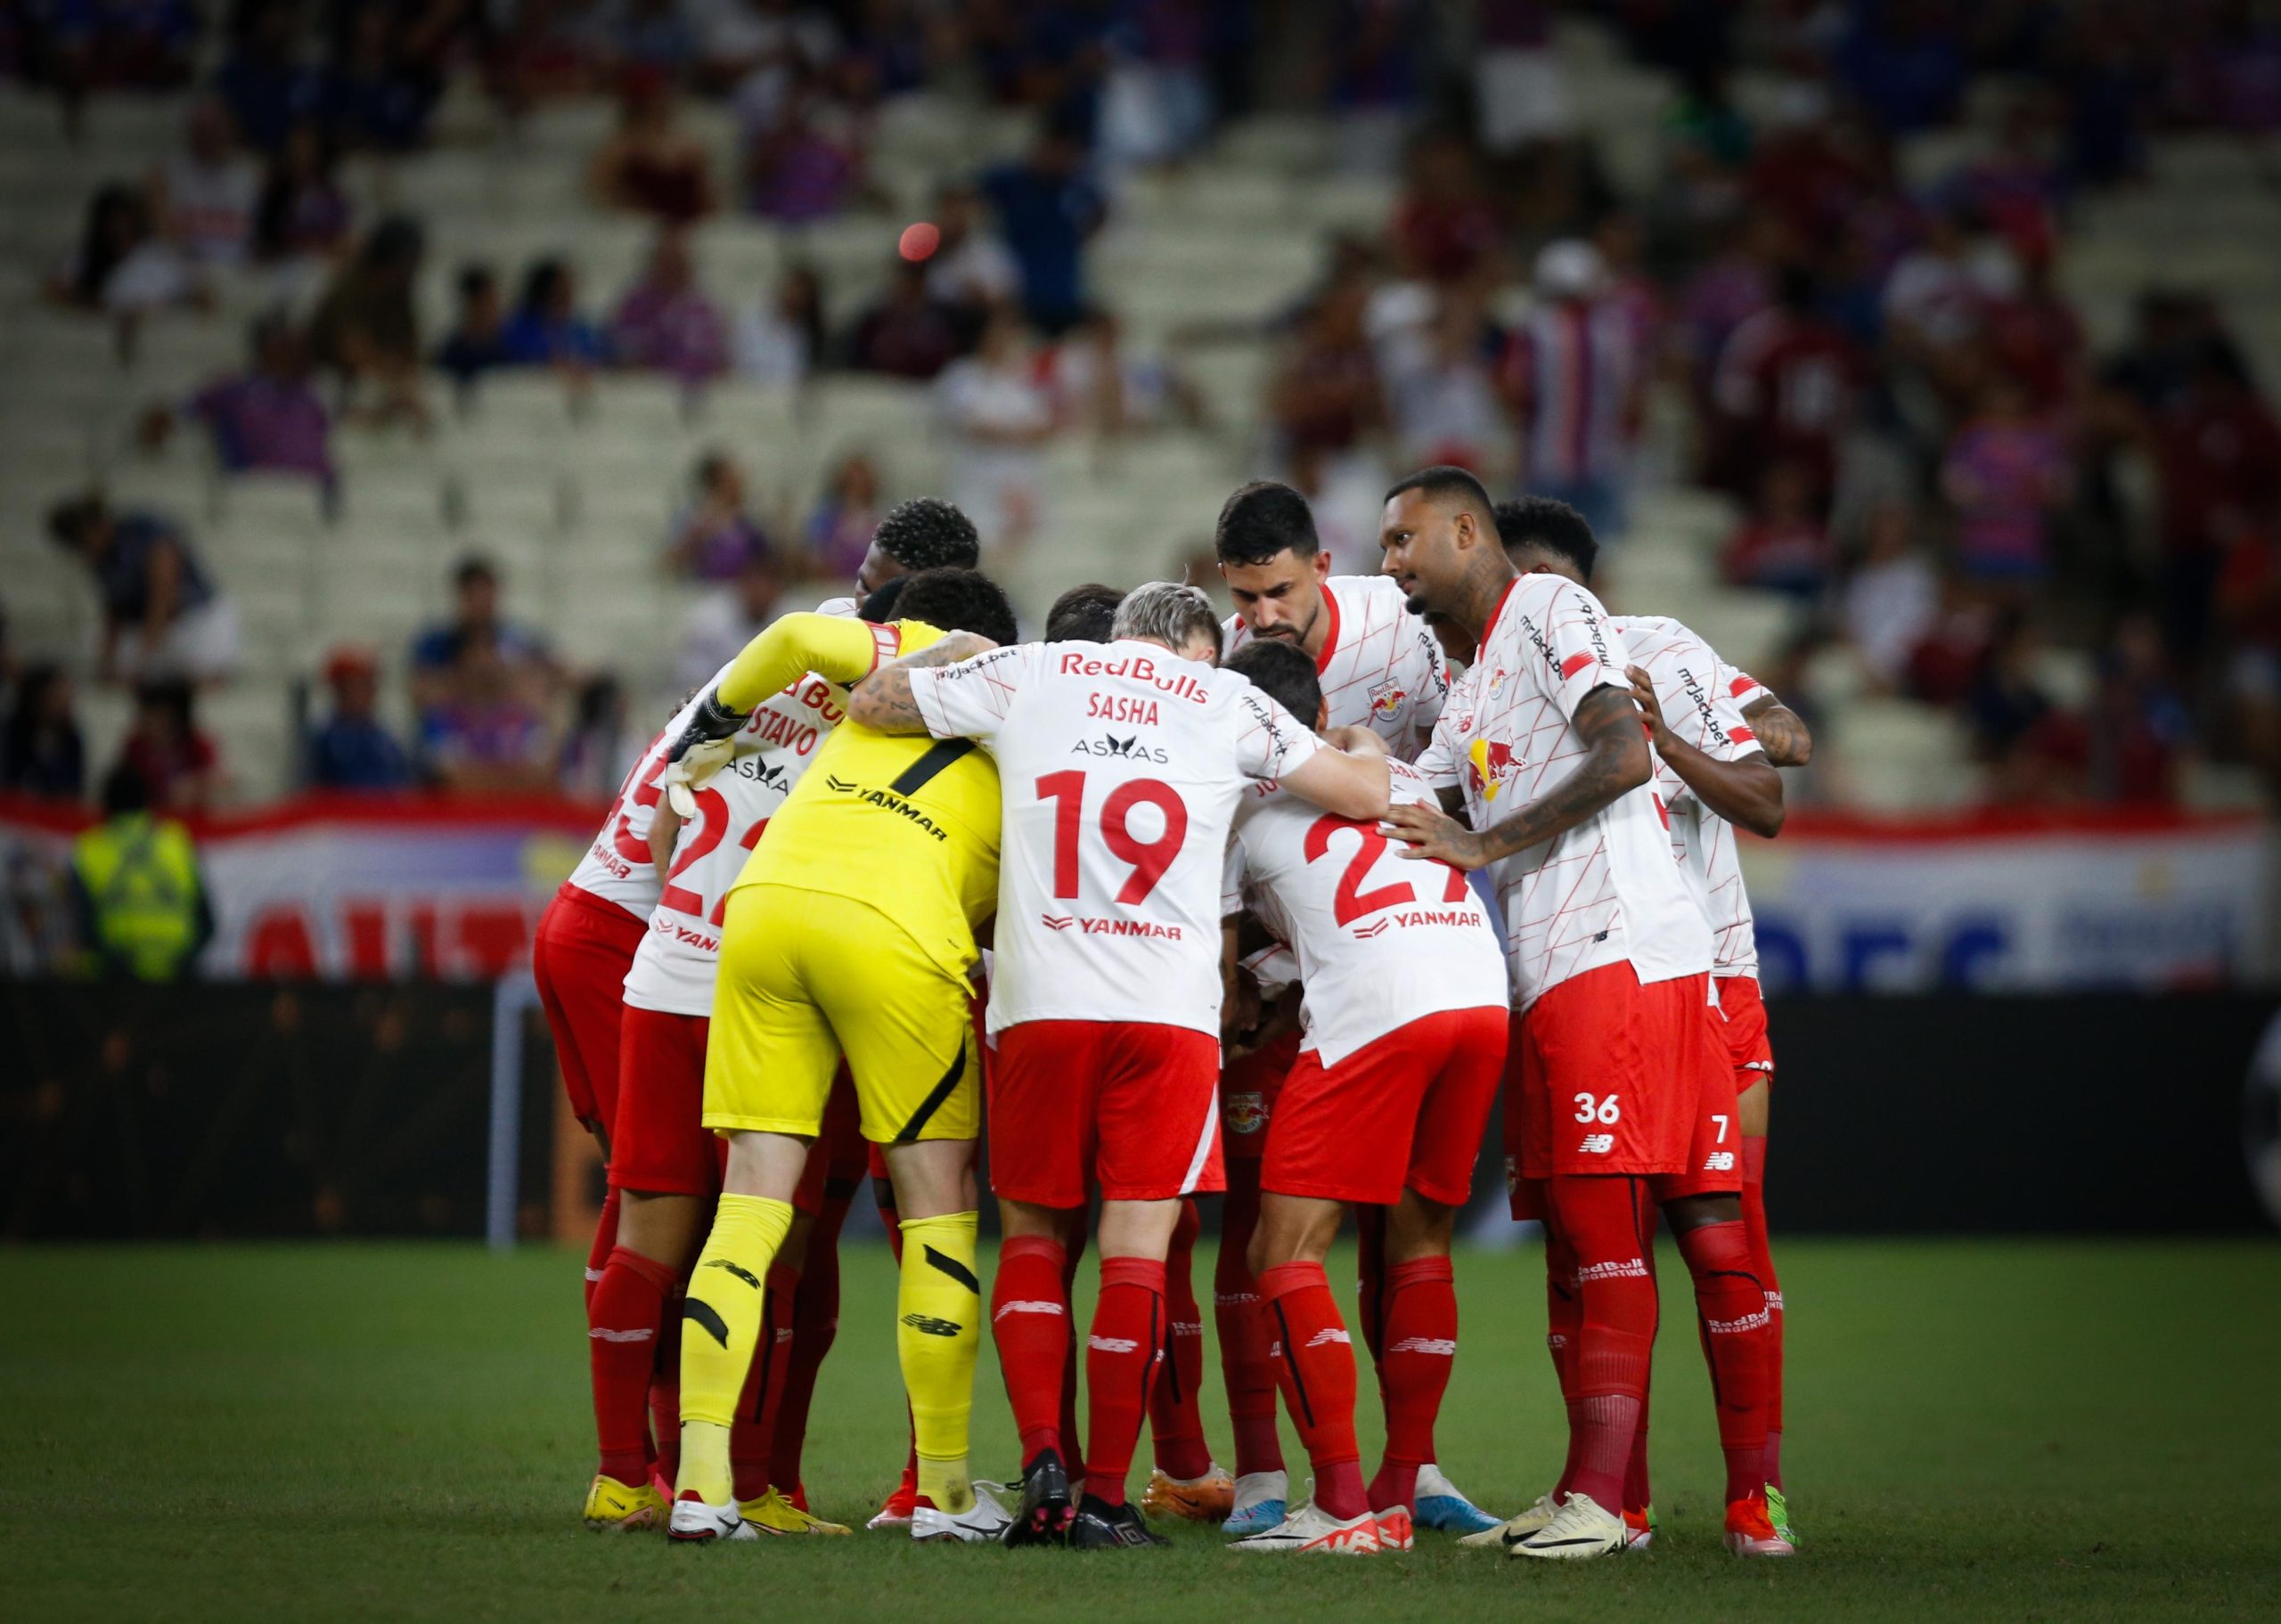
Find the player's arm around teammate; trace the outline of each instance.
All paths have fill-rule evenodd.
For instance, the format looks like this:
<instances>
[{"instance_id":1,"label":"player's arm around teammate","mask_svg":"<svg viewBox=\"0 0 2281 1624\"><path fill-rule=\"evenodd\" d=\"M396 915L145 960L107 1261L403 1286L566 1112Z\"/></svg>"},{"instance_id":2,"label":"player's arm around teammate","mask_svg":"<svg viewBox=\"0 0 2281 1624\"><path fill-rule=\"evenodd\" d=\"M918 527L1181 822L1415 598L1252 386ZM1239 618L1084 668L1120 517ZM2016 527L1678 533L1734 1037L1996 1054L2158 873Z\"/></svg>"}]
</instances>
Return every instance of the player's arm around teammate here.
<instances>
[{"instance_id":1,"label":"player's arm around teammate","mask_svg":"<svg viewBox=\"0 0 2281 1624\"><path fill-rule=\"evenodd\" d=\"M1667 723L1652 678L1643 668L1636 665L1626 667L1632 698L1647 722L1654 751L1711 811L1730 822L1768 839L1778 836L1785 819L1784 792L1779 774L1762 755L1721 761L1676 735Z\"/></svg>"}]
</instances>

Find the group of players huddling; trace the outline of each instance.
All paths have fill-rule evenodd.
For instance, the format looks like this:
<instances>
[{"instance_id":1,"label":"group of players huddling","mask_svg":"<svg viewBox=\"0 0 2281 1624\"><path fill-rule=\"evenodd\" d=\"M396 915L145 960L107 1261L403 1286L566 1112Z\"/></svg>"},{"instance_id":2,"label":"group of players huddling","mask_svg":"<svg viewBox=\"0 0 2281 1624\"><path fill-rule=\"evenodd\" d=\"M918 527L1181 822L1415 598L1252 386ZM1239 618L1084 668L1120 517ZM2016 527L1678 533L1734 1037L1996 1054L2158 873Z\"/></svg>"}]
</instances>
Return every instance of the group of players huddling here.
<instances>
[{"instance_id":1,"label":"group of players huddling","mask_svg":"<svg viewBox=\"0 0 2281 1624\"><path fill-rule=\"evenodd\" d=\"M900 1265L895 1333L913 1439L902 1484L870 1523L927 1538L1127 1549L1157 1544L1140 1512L1221 1522L1240 1551L1372 1554L1408 1550L1422 1527L1526 1560L1592 1558L1651 1543L1647 1446L1659 1214L1690 1269L1726 1466L1725 1544L1746 1557L1793 1554L1779 1467L1782 1314L1762 1202L1771 1057L1731 822L1771 836L1784 817L1780 775L1811 748L1797 718L1673 619L1610 616L1590 590L1595 539L1574 509L1537 498L1497 506L1461 469L1429 468L1394 485L1382 513L1383 574L1333 576L1304 498L1275 483L1239 488L1220 513L1216 553L1238 611L1223 626L1191 586L1075 587L1055 604L1042 642L1022 643L962 514L937 500L905 502L881 523L853 598L774 622L681 710L634 769L602 832L540 923L534 965L576 1110L604 1144L609 1191L586 1275L599 1462L585 1520L691 1541L848 1532L808 1509L800 1462L811 1393L838 1324L838 1232L867 1169ZM1435 1465L1434 1427L1458 1343L1451 1234L1500 1087L1512 1212L1544 1224L1549 1349L1569 1423L1567 1463L1536 1504L1503 1522L1474 1506ZM1018 1485L970 1481L967 1438L985 1293L977 1256L977 1147L985 1118L1003 1231L986 1308L1024 1456ZM1214 1301L1236 1461L1225 1471L1204 1444L1194 1196L1225 1192ZM1350 1207L1361 1229L1360 1312L1386 1415L1385 1459L1366 1482L1355 1436L1356 1361L1323 1262ZM1100 1266L1079 1432L1072 1286L1091 1212ZM1278 1390L1310 1457L1312 1496L1291 1499L1276 1425ZM1157 1465L1139 1508L1125 1485L1145 1416Z\"/></svg>"}]
</instances>

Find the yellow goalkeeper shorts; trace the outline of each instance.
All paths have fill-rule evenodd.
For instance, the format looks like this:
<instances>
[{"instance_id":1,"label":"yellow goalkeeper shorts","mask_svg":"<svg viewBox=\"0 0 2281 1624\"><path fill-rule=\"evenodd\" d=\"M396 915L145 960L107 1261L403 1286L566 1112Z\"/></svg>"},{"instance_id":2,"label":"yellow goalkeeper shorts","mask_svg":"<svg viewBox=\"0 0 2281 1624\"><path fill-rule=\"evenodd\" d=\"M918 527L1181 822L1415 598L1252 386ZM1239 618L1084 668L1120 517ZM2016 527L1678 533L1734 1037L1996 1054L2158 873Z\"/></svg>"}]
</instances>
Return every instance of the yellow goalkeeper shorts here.
<instances>
[{"instance_id":1,"label":"yellow goalkeeper shorts","mask_svg":"<svg viewBox=\"0 0 2281 1624\"><path fill-rule=\"evenodd\" d=\"M702 1123L715 1130L763 1130L812 1138L819 1132L828 1096L843 1055L854 1077L863 1136L878 1143L976 1138L980 1127L980 1080L966 980L948 973L891 918L865 903L835 894L773 883L736 887L728 898L704 1080Z\"/></svg>"}]
</instances>

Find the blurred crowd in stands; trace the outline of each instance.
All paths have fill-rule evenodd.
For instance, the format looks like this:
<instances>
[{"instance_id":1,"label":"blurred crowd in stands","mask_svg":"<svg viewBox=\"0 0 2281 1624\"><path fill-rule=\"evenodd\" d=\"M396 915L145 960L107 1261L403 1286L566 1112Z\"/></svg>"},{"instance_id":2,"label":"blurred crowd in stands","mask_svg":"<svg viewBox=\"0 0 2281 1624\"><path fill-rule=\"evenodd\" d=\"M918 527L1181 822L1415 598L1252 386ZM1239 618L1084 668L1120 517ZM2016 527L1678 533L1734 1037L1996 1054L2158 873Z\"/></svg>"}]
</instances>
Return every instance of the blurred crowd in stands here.
<instances>
[{"instance_id":1,"label":"blurred crowd in stands","mask_svg":"<svg viewBox=\"0 0 2281 1624\"><path fill-rule=\"evenodd\" d=\"M1093 294L1087 249L1137 172L1177 173L1228 119L1261 106L1323 115L1340 165L1402 177L1384 231L1336 240L1308 296L1233 336L1272 347L1258 464L1319 497L1341 563L1362 564L1369 537L1338 534L1332 495L1422 461L1452 461L1576 504L1607 541L1611 592L1622 597L1627 528L1642 480L1676 478L1729 494L1743 515L1719 560L1727 582L1795 606L1775 686L1810 706L1817 662L1964 719L1998 801L2166 803L2197 755L2252 763L2281 786L2281 428L2223 309L2189 286L2146 289L2121 344L2096 354L2063 290L2072 219L2099 192L2141 185L2149 137L2189 127L2262 136L2281 128L2281 24L2249 0L1481 0L1468 7L1410 0L238 0L169 163L100 191L49 282L55 300L127 318L201 306L217 275L273 278L280 310L256 325L245 369L148 414L147 437L194 423L225 467L337 478L330 437L342 420L439 433L449 398L503 368L551 369L575 392L604 368L796 386L821 371L868 371L933 388L960 501L1002 547L1039 533L1042 445L1057 434L1210 424L1215 407L1180 357L1230 335L1198 326L1140 355ZM503 611L497 571L474 556L454 575L456 612L409 651L415 738L398 740L378 719L379 651L338 650L307 754L310 783L351 789L607 790L625 747L625 700L607 676L569 672ZM592 204L655 221L654 249L630 287L584 290L571 257L458 266L449 330L425 330L413 292L432 244L413 218L357 219L335 175L344 152L413 153L455 77L514 116L561 97L609 97L617 118L583 177ZM197 688L227 677L236 628L177 515L111 512L94 496L56 511L55 539L85 557L105 604L102 678L141 684L130 750L168 805L197 805L225 780L193 717ZM837 325L796 249L775 288L731 298L708 285L689 228L726 211L796 225L886 206L865 160L878 109L920 89L1035 110L1034 139L1019 157L945 180L873 302ZM846 575L883 502L874 460L849 453L806 512L757 512L732 446L695 468L659 567L719 585L683 633L683 675L699 680L804 578ZM192 83L201 10L188 0L20 0L0 8L0 69L84 97ZM1552 30L1567 15L1610 23L1633 58L1672 73L1652 194L1620 204L1560 69ZM5 725L5 784L36 793L85 794L68 678L49 667L18 672ZM1898 144L1979 107L1990 139L1931 184L1904 184ZM690 98L725 104L739 133L730 170L683 127ZM1643 467L1657 402L1683 412L1681 467ZM2052 646L2089 650L2093 681L2052 692Z\"/></svg>"}]
</instances>

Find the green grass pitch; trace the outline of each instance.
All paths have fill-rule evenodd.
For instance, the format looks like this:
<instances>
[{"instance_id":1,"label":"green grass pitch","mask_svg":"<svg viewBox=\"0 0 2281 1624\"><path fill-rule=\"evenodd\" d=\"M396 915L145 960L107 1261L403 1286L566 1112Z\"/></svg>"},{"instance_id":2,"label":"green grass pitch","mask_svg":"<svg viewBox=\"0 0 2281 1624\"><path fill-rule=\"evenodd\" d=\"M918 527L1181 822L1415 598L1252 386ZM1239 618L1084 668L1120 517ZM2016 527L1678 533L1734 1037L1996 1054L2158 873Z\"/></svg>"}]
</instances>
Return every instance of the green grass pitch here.
<instances>
[{"instance_id":1,"label":"green grass pitch","mask_svg":"<svg viewBox=\"0 0 2281 1624\"><path fill-rule=\"evenodd\" d=\"M1179 1527L1171 1550L1101 1555L917 1546L883 1534L683 1551L653 1536L590 1536L576 1519L591 1459L576 1257L557 1251L362 1246L0 1250L0 1619L331 1618L496 1620L2117 1620L2281 1618L2281 1247L2269 1244L1789 1243L1779 1253L1791 1318L1788 1476L1804 1546L1795 1563L1741 1565L1721 1553L1716 1441L1681 1269L1668 1250L1654 1430L1660 1540L1651 1555L1548 1571L1468 1552L1427 1534L1414 1555L1347 1562L1236 1556L1208 1530ZM1561 1457L1559 1410L1544 1355L1538 1253L1461 1256L1462 1346L1438 1439L1444 1467L1483 1503L1509 1511L1545 1487ZM859 1523L895 1475L903 1448L884 1247L850 1246L842 1333L818 1392L808 1483L819 1510ZM986 1342L977 1387L976 1469L1010 1473L1012 1434ZM1375 1458L1375 1416L1364 1416L1365 1467Z\"/></svg>"}]
</instances>

